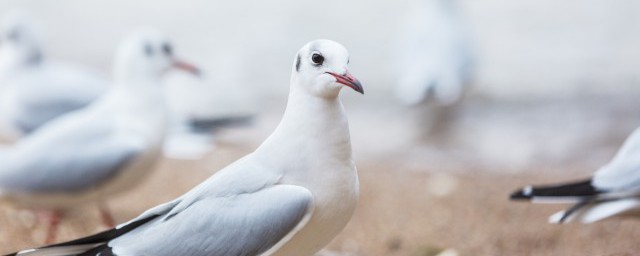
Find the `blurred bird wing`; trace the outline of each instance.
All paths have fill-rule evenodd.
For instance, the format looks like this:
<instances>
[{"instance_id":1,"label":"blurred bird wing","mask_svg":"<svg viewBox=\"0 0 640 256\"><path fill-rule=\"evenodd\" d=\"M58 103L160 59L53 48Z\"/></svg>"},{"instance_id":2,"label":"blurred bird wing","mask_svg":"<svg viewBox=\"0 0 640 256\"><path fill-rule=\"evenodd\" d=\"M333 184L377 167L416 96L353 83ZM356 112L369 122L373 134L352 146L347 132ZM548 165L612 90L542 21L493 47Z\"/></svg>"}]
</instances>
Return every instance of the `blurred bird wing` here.
<instances>
[{"instance_id":1,"label":"blurred bird wing","mask_svg":"<svg viewBox=\"0 0 640 256\"><path fill-rule=\"evenodd\" d=\"M20 112L14 114L19 126L27 132L31 132L53 119L75 110L85 107L105 93L109 84L107 80L101 78L97 75L91 74L89 71L85 72L79 68L74 68L64 65L55 65L51 64L37 70L38 72L30 72L12 81L16 85L11 87L15 92L15 96L19 99L15 102L20 105L16 110Z\"/></svg>"},{"instance_id":2,"label":"blurred bird wing","mask_svg":"<svg viewBox=\"0 0 640 256\"><path fill-rule=\"evenodd\" d=\"M640 152L640 128L637 128L627 139L616 155L610 163L604 166L594 173L593 185L602 189L617 191L633 190L640 191L640 158L637 157Z\"/></svg>"},{"instance_id":3,"label":"blurred bird wing","mask_svg":"<svg viewBox=\"0 0 640 256\"><path fill-rule=\"evenodd\" d=\"M36 134L0 156L0 185L4 191L29 192L71 192L88 188L97 185L114 176L122 167L145 150L144 141L119 135L108 118L99 115L92 120L80 118L70 118L57 123L52 127L45 127L46 131Z\"/></svg>"},{"instance_id":4,"label":"blurred bird wing","mask_svg":"<svg viewBox=\"0 0 640 256\"><path fill-rule=\"evenodd\" d=\"M299 230L308 222L313 209L312 196L309 190L301 187L289 185L277 185L264 188L255 192L222 197L205 197L193 202L179 212L170 211L174 214L171 218L157 218L150 222L113 241L108 244L116 255L157 255L161 254L174 255L254 255L267 254L276 250L289 240ZM141 215L152 215L157 211L152 209L151 212Z\"/></svg>"},{"instance_id":5,"label":"blurred bird wing","mask_svg":"<svg viewBox=\"0 0 640 256\"><path fill-rule=\"evenodd\" d=\"M598 189L616 192L640 192L640 160L637 153L632 155L616 157L612 162L602 167L597 171L595 173L593 179L593 185Z\"/></svg>"}]
</instances>

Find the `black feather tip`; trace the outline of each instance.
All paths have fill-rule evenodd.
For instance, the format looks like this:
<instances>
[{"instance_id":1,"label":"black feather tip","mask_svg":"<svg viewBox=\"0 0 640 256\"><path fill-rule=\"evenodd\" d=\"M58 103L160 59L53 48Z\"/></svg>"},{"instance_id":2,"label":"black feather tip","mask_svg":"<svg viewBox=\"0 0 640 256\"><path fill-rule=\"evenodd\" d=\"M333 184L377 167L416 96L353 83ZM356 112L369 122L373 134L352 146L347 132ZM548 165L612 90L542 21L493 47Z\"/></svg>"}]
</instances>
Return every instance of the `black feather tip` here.
<instances>
[{"instance_id":1,"label":"black feather tip","mask_svg":"<svg viewBox=\"0 0 640 256\"><path fill-rule=\"evenodd\" d=\"M580 197L587 198L595 196L603 192L595 188L592 184L592 179L558 185L544 186L535 187L531 186L524 187L523 189L513 192L510 196L510 200L530 200L536 197Z\"/></svg>"}]
</instances>

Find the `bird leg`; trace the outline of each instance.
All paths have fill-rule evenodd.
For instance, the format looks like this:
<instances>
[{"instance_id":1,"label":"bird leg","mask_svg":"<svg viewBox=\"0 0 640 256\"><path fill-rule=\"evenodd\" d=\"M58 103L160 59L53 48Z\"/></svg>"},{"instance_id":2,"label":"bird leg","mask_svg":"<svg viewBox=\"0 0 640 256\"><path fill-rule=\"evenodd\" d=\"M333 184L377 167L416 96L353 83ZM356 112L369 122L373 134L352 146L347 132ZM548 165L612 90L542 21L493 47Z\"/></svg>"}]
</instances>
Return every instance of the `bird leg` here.
<instances>
[{"instance_id":1,"label":"bird leg","mask_svg":"<svg viewBox=\"0 0 640 256\"><path fill-rule=\"evenodd\" d=\"M110 228L114 228L115 226L115 222L113 217L110 212L108 208L105 203L100 203L98 206L100 214L101 219L103 224L104 225Z\"/></svg>"},{"instance_id":2,"label":"bird leg","mask_svg":"<svg viewBox=\"0 0 640 256\"><path fill-rule=\"evenodd\" d=\"M55 242L56 238L57 230L60 222L62 218L62 213L61 211L56 209L57 210L48 210L41 212L41 216L46 220L47 224L47 231L46 235L45 244L51 244Z\"/></svg>"}]
</instances>

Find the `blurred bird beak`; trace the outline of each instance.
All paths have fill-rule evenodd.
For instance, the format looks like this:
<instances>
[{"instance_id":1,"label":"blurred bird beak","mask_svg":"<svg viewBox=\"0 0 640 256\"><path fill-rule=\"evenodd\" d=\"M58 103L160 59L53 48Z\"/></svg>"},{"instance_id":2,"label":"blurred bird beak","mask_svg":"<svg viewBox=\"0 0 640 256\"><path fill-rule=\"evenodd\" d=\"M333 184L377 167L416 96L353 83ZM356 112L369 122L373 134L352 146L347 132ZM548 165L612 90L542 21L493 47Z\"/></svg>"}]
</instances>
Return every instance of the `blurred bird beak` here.
<instances>
[{"instance_id":1,"label":"blurred bird beak","mask_svg":"<svg viewBox=\"0 0 640 256\"><path fill-rule=\"evenodd\" d=\"M201 71L195 66L187 62L185 62L181 60L174 60L172 65L174 68L182 70L192 74L196 76L200 76L201 75Z\"/></svg>"},{"instance_id":2,"label":"blurred bird beak","mask_svg":"<svg viewBox=\"0 0 640 256\"><path fill-rule=\"evenodd\" d=\"M338 83L345 85L362 94L364 94L364 90L359 80L357 79L347 71L345 74L341 75L335 74L337 73L327 72L327 73L335 77Z\"/></svg>"}]
</instances>

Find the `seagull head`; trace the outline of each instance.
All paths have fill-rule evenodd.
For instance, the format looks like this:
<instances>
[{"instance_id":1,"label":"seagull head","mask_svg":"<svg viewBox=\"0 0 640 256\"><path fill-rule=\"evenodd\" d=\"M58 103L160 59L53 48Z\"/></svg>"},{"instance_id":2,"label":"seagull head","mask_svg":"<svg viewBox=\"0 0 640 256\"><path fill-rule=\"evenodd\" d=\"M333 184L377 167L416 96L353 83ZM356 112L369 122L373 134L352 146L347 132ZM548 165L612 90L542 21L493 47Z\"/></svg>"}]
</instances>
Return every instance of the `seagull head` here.
<instances>
[{"instance_id":1,"label":"seagull head","mask_svg":"<svg viewBox=\"0 0 640 256\"><path fill-rule=\"evenodd\" d=\"M114 70L118 79L141 79L148 78L155 79L160 78L163 74L172 69L177 69L182 70L197 76L201 73L195 66L186 62L175 56L173 45L168 38L158 31L150 29L137 31L137 32L125 39L118 50L116 57Z\"/></svg>"},{"instance_id":2,"label":"seagull head","mask_svg":"<svg viewBox=\"0 0 640 256\"><path fill-rule=\"evenodd\" d=\"M329 40L316 40L308 43L299 50L294 61L292 76L292 82L293 86L301 87L312 94L321 97L337 97L340 89L346 86L364 95L363 87L360 82L352 75L348 72L349 56L348 51L339 43Z\"/></svg>"},{"instance_id":3,"label":"seagull head","mask_svg":"<svg viewBox=\"0 0 640 256\"><path fill-rule=\"evenodd\" d=\"M14 63L22 65L36 64L41 62L42 58L42 51L37 29L29 15L21 10L13 10L5 15L0 26L0 46L2 58L11 58Z\"/></svg>"}]
</instances>

